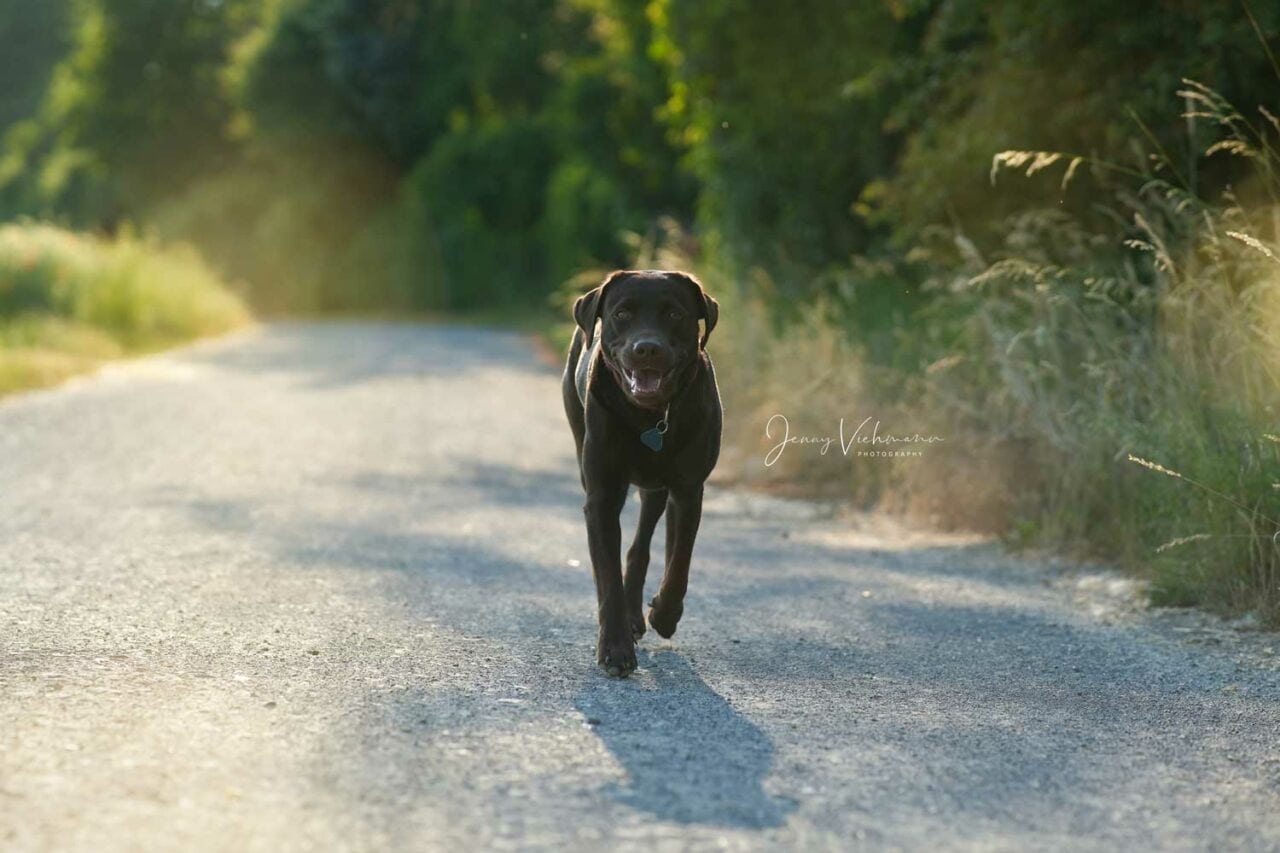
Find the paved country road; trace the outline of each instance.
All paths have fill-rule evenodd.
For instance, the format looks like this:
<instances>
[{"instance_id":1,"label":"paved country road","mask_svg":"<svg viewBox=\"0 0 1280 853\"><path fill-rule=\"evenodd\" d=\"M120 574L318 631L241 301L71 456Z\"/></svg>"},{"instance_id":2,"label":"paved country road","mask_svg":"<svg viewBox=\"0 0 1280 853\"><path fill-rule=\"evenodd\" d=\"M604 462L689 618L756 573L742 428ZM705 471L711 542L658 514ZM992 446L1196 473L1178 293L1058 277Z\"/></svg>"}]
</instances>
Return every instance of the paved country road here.
<instances>
[{"instance_id":1,"label":"paved country road","mask_svg":"<svg viewBox=\"0 0 1280 853\"><path fill-rule=\"evenodd\" d=\"M518 335L472 329L373 324L281 325L114 368L66 387L0 401L0 849L9 850L740 849L1280 849L1280 682L1270 636L1216 630L1211 620L1139 611L1119 580L1017 560L978 540L913 532L876 517L833 516L819 507L710 488L685 616L674 641L642 640L639 671L628 681L607 680L593 665L594 604L571 440L561 410L556 376Z\"/></svg>"}]
</instances>

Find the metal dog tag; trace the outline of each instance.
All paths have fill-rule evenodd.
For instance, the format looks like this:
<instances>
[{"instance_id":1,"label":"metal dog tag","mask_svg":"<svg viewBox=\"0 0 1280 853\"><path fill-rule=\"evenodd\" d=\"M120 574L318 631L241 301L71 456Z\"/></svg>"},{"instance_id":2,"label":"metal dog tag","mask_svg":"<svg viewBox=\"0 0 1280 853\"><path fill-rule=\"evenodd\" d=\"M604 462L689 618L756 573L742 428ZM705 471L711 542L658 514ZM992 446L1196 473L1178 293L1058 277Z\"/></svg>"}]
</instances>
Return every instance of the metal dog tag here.
<instances>
[{"instance_id":1,"label":"metal dog tag","mask_svg":"<svg viewBox=\"0 0 1280 853\"><path fill-rule=\"evenodd\" d=\"M656 452L661 451L663 444L663 434L656 426L640 434L640 441L651 450Z\"/></svg>"},{"instance_id":2,"label":"metal dog tag","mask_svg":"<svg viewBox=\"0 0 1280 853\"><path fill-rule=\"evenodd\" d=\"M663 437L668 428L668 424L669 406L663 416L654 427L640 434L640 439L643 444L651 450L655 452L661 451L664 441Z\"/></svg>"}]
</instances>

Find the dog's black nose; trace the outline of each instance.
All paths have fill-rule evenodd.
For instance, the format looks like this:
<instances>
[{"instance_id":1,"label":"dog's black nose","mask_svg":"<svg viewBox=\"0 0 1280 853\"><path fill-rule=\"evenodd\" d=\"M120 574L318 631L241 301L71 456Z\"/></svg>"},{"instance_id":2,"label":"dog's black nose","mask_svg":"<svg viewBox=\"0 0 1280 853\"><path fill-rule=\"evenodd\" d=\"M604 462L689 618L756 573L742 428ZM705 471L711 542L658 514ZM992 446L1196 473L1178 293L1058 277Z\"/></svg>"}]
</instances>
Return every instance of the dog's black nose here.
<instances>
[{"instance_id":1,"label":"dog's black nose","mask_svg":"<svg viewBox=\"0 0 1280 853\"><path fill-rule=\"evenodd\" d=\"M642 339L632 343L632 354L634 358L641 360L651 360L657 358L660 354L662 350L662 345L657 341L650 339Z\"/></svg>"}]
</instances>

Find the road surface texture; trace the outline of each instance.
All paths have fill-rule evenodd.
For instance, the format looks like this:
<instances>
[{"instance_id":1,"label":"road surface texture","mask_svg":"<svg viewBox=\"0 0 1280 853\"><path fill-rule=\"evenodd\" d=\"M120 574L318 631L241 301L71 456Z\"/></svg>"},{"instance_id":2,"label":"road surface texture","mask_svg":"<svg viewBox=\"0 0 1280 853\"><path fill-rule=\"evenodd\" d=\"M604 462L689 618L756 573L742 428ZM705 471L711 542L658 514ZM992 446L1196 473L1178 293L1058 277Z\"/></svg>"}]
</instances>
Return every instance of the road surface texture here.
<instances>
[{"instance_id":1,"label":"road surface texture","mask_svg":"<svg viewBox=\"0 0 1280 853\"><path fill-rule=\"evenodd\" d=\"M832 849L1280 849L1280 681L1270 635L1227 630L1208 618L1142 611L1123 580L1011 557L979 539L919 533L883 520L710 487L684 620L673 642L646 635L634 677L611 681L593 666L594 604L578 480L555 371L517 334L460 328L348 323L276 326L110 369L62 388L0 401L0 849L109 851L113 850Z\"/></svg>"}]
</instances>

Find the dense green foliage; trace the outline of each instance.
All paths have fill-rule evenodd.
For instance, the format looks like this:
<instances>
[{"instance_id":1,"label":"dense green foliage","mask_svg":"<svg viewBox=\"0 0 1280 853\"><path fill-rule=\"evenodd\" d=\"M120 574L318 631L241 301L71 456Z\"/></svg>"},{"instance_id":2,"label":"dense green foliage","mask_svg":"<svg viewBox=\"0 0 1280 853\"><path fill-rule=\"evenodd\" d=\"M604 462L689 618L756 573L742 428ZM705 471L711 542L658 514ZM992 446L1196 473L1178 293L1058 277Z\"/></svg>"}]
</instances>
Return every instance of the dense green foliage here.
<instances>
[{"instance_id":1,"label":"dense green foliage","mask_svg":"<svg viewBox=\"0 0 1280 853\"><path fill-rule=\"evenodd\" d=\"M66 51L65 1L61 0L46 0L39 3L4 3L0 5L0 77L4 84L0 89L0 135L16 122L32 114L37 108L45 92L52 70Z\"/></svg>"},{"instance_id":2,"label":"dense green foliage","mask_svg":"<svg viewBox=\"0 0 1280 853\"><path fill-rule=\"evenodd\" d=\"M79 225L112 227L126 218L196 242L227 272L251 281L257 302L271 308L479 307L501 302L536 304L577 271L626 263L636 235L660 236L667 220L694 230L716 260L736 270L763 269L787 296L815 295L855 258L876 259L856 298L881 310L886 299L912 305L899 282L914 277L908 252L933 225L960 229L980 248L999 246L1003 217L1027 204L1053 201L1052 180L993 188L986 175L991 155L1006 148L1051 148L1128 162L1134 140L1167 148L1170 162L1205 189L1226 184L1232 170L1205 168L1170 103L1181 76L1194 76L1239 103L1264 103L1275 79L1244 5L1165 2L1142 16L1111 2L1046 5L1025 0L920 0L854 4L820 0L772 6L738 0L506 0L487 4L450 0L71 0L66 33L70 45L39 108L9 132L0 166L0 213L51 216ZM29 107L57 36L57 7L2 0L0 38L22 42L25 77L8 111ZM1089 174L1061 199L1075 213L1091 209ZM1258 9L1264 34L1280 27L1280 9Z\"/></svg>"}]
</instances>

